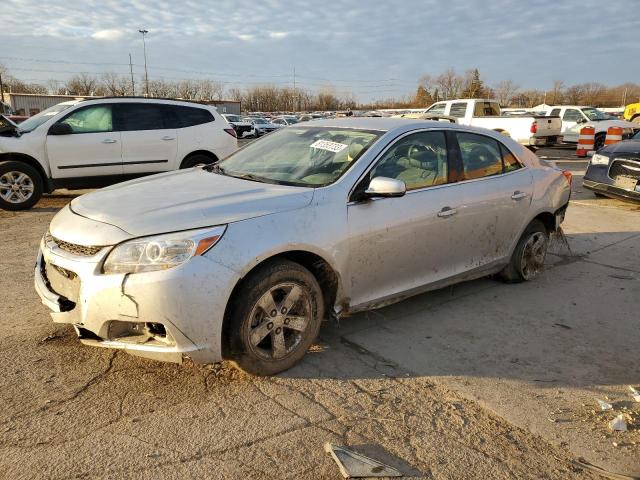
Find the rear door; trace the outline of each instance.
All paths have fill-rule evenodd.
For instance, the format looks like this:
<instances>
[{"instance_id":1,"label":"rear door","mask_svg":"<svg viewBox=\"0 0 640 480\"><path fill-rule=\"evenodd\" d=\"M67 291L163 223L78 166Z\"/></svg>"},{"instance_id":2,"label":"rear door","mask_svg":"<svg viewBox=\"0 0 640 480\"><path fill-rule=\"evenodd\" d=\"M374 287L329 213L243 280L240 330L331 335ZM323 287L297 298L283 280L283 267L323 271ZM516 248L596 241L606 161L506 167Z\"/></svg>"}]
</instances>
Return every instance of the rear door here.
<instances>
[{"instance_id":1,"label":"rear door","mask_svg":"<svg viewBox=\"0 0 640 480\"><path fill-rule=\"evenodd\" d=\"M178 138L175 118L170 109L161 104L147 103L122 103L115 104L115 117L117 126L122 136L122 157L124 174L145 174L176 169L177 165Z\"/></svg>"},{"instance_id":2,"label":"rear door","mask_svg":"<svg viewBox=\"0 0 640 480\"><path fill-rule=\"evenodd\" d=\"M507 150L502 143L491 137L475 133L457 132L450 134L452 138L451 143L457 144L458 148L456 157L460 164L460 181L451 187L456 191L456 203L452 206L456 211L451 223L452 234L456 255L451 257L454 271L458 274L488 266L508 256L515 236L520 230L531 200L533 187L530 171L519 164L513 155L506 156Z\"/></svg>"},{"instance_id":3,"label":"rear door","mask_svg":"<svg viewBox=\"0 0 640 480\"><path fill-rule=\"evenodd\" d=\"M65 135L46 135L46 149L53 178L66 178L92 176L122 175L123 171L121 146L121 133L114 131L113 118L113 104L95 104L78 108L65 116L58 122L70 125L72 133Z\"/></svg>"}]
</instances>

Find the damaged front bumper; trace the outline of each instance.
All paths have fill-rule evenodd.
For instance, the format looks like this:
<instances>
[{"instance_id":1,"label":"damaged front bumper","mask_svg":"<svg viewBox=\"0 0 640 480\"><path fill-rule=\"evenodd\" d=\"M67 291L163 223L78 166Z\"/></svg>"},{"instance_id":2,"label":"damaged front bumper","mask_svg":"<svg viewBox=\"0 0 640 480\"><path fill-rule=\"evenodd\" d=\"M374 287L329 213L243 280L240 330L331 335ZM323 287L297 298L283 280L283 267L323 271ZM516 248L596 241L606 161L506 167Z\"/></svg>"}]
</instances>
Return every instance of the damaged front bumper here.
<instances>
[{"instance_id":1,"label":"damaged front bumper","mask_svg":"<svg viewBox=\"0 0 640 480\"><path fill-rule=\"evenodd\" d=\"M35 288L44 305L48 307L54 322L72 324L81 342L88 345L124 350L128 353L156 360L180 363L185 355L200 363L221 361L221 329L228 295L237 278L234 272L205 257L198 257L175 269L133 274L101 274L101 265L111 247L107 247L91 258L63 252L42 241L35 268Z\"/></svg>"}]
</instances>

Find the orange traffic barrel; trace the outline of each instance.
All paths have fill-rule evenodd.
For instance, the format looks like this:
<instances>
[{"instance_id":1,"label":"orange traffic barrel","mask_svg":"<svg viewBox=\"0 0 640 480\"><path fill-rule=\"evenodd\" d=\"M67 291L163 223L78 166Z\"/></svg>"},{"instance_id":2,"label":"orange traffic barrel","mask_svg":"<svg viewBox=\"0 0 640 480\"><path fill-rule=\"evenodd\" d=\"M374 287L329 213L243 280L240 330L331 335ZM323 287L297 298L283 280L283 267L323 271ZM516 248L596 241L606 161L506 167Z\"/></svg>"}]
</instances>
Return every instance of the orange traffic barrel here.
<instances>
[{"instance_id":1,"label":"orange traffic barrel","mask_svg":"<svg viewBox=\"0 0 640 480\"><path fill-rule=\"evenodd\" d=\"M605 141L605 145L610 145L622 141L623 131L622 127L611 126L608 129Z\"/></svg>"},{"instance_id":2,"label":"orange traffic barrel","mask_svg":"<svg viewBox=\"0 0 640 480\"><path fill-rule=\"evenodd\" d=\"M595 128L592 126L584 126L580 131L576 152L577 157L586 157L590 151L594 151L595 133Z\"/></svg>"}]
</instances>

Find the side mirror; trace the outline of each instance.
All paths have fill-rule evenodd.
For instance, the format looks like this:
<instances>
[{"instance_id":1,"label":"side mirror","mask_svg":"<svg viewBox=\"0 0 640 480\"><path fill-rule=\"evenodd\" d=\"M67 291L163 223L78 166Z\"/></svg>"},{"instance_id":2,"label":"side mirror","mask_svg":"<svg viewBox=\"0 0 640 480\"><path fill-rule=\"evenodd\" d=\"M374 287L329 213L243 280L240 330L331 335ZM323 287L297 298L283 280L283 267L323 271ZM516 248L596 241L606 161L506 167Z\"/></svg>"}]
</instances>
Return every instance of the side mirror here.
<instances>
[{"instance_id":1,"label":"side mirror","mask_svg":"<svg viewBox=\"0 0 640 480\"><path fill-rule=\"evenodd\" d=\"M386 177L375 177L370 182L364 193L368 198L383 197L400 197L405 195L406 191L406 186L403 181Z\"/></svg>"},{"instance_id":2,"label":"side mirror","mask_svg":"<svg viewBox=\"0 0 640 480\"><path fill-rule=\"evenodd\" d=\"M51 135L68 135L73 133L73 129L72 128L69 124L63 123L56 123L49 128L48 134Z\"/></svg>"}]
</instances>

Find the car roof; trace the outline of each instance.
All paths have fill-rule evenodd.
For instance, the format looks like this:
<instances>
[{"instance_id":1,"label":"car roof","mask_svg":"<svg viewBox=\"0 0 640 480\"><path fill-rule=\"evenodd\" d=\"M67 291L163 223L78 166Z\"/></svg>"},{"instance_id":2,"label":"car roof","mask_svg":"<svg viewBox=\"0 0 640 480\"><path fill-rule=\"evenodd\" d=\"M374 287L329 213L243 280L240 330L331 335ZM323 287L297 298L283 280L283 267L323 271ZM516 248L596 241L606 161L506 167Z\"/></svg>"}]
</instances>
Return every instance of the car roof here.
<instances>
[{"instance_id":1,"label":"car roof","mask_svg":"<svg viewBox=\"0 0 640 480\"><path fill-rule=\"evenodd\" d=\"M209 105L201 102L181 99L175 99L155 97L125 96L107 96L109 97L90 98L78 100L77 103L90 104L94 103L111 102L115 101L125 103L146 103L169 104L188 106L193 107L213 110L217 112L217 108L213 105Z\"/></svg>"},{"instance_id":2,"label":"car roof","mask_svg":"<svg viewBox=\"0 0 640 480\"><path fill-rule=\"evenodd\" d=\"M448 122L434 121L415 119L384 117L337 117L330 119L323 119L299 123L295 126L331 127L384 131L385 132L401 128L408 130L415 128L451 128L452 125L457 125Z\"/></svg>"}]
</instances>

